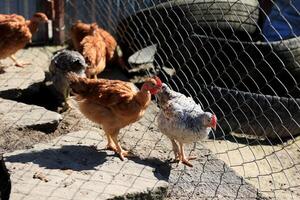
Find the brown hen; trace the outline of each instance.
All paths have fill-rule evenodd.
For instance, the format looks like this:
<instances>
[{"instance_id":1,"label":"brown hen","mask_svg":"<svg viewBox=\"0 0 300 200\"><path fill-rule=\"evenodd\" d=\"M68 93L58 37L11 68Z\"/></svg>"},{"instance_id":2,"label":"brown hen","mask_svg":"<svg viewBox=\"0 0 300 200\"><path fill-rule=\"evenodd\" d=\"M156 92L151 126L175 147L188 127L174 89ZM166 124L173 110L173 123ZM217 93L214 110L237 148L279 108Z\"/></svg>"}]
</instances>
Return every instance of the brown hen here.
<instances>
[{"instance_id":1,"label":"brown hen","mask_svg":"<svg viewBox=\"0 0 300 200\"><path fill-rule=\"evenodd\" d=\"M117 139L120 129L140 119L143 115L151 100L151 94L156 94L160 89L162 84L159 78L156 77L148 79L143 85L139 92L132 83L116 80L99 79L97 80L79 77L73 73L69 73L68 78L72 90L76 95L80 111L90 120L96 123L101 124L108 140L107 148L110 148L120 155L120 157L123 161L128 152L123 150Z\"/></svg>"},{"instance_id":2,"label":"brown hen","mask_svg":"<svg viewBox=\"0 0 300 200\"><path fill-rule=\"evenodd\" d=\"M89 24L82 23L79 19L75 24L72 25L70 33L71 38L74 49L80 52L82 51L81 45L80 44L84 37L90 34L91 25Z\"/></svg>"},{"instance_id":3,"label":"brown hen","mask_svg":"<svg viewBox=\"0 0 300 200\"><path fill-rule=\"evenodd\" d=\"M104 41L101 35L97 32L98 26L94 23L91 27L89 34L83 38L83 39L80 43L80 49L82 49L82 51L81 52L88 66L85 71L88 78L95 77L93 78L97 79L97 74L101 73L104 69L106 65L106 46Z\"/></svg>"},{"instance_id":4,"label":"brown hen","mask_svg":"<svg viewBox=\"0 0 300 200\"><path fill-rule=\"evenodd\" d=\"M9 57L15 62L16 66L21 67L26 63L21 63L17 62L17 61L13 55L19 50L25 47L28 42L31 42L32 35L38 30L39 23L44 23L48 21L47 16L43 13L37 13L34 14L31 20L25 20L22 16L14 14L8 15L0 14L0 59L3 59Z\"/></svg>"},{"instance_id":5,"label":"brown hen","mask_svg":"<svg viewBox=\"0 0 300 200\"><path fill-rule=\"evenodd\" d=\"M113 62L117 62L122 68L125 65L122 56L122 52L115 39L110 33L103 29L98 27L97 32L103 37L106 47L106 62L108 63ZM80 52L82 51L82 48L80 44L84 37L88 35L92 26L96 24L97 23L88 24L84 23L79 20L71 27L71 37L73 45L76 50Z\"/></svg>"}]
</instances>

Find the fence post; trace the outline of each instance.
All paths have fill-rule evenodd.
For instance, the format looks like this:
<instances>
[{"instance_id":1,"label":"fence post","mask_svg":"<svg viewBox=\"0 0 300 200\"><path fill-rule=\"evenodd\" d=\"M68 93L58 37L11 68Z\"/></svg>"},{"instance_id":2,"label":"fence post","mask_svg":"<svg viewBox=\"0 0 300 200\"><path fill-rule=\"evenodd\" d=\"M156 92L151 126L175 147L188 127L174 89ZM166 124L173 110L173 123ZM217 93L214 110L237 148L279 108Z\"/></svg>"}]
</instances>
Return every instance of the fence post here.
<instances>
[{"instance_id":1,"label":"fence post","mask_svg":"<svg viewBox=\"0 0 300 200\"><path fill-rule=\"evenodd\" d=\"M65 40L65 30L64 16L65 8L64 10L65 3L64 5L64 0L54 0L54 12L53 29L53 43L56 44L62 44Z\"/></svg>"},{"instance_id":2,"label":"fence post","mask_svg":"<svg viewBox=\"0 0 300 200\"><path fill-rule=\"evenodd\" d=\"M50 22L44 25L45 27L45 34L44 36L48 44L50 41L52 44L53 34L53 29L52 24L54 19L54 4L53 0L42 1L43 5L42 3L43 10L47 16L49 20L51 20L52 23L50 24L49 24Z\"/></svg>"}]
</instances>

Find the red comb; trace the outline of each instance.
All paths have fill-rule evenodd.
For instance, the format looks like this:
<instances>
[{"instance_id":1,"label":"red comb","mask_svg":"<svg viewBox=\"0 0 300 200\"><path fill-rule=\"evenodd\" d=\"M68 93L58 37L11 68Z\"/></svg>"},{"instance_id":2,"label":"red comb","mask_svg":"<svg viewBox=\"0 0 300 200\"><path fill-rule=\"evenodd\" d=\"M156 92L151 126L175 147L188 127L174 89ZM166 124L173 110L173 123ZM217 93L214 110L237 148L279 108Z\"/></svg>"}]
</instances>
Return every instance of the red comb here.
<instances>
[{"instance_id":1,"label":"red comb","mask_svg":"<svg viewBox=\"0 0 300 200\"><path fill-rule=\"evenodd\" d=\"M152 77L156 80L157 86L161 87L162 86L162 82L159 77L155 76L156 77Z\"/></svg>"}]
</instances>

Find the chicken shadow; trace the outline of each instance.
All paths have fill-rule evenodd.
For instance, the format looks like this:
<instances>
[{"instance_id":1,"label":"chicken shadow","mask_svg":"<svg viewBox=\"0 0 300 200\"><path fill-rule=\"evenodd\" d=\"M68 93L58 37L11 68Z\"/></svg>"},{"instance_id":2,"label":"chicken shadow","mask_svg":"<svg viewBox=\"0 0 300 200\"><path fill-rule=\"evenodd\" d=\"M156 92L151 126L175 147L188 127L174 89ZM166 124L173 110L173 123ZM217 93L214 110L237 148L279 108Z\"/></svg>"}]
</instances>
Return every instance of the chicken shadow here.
<instances>
[{"instance_id":1,"label":"chicken shadow","mask_svg":"<svg viewBox=\"0 0 300 200\"><path fill-rule=\"evenodd\" d=\"M61 99L59 99L50 86L46 86L43 82L37 82L39 83L34 83L27 88L21 90L17 89L13 89L5 90L0 92L0 97L5 99L12 100L23 103L31 105L35 105L43 107L51 111L57 112L58 108L61 107L62 103Z\"/></svg>"},{"instance_id":2,"label":"chicken shadow","mask_svg":"<svg viewBox=\"0 0 300 200\"><path fill-rule=\"evenodd\" d=\"M90 170L94 169L98 166L102 164L107 160L107 156L106 152L100 152L88 146L69 145L65 145L60 148L56 149L46 149L39 151L34 151L27 153L23 153L6 157L6 162L16 163L29 163L31 162L47 169L70 169L75 171Z\"/></svg>"},{"instance_id":3,"label":"chicken shadow","mask_svg":"<svg viewBox=\"0 0 300 200\"><path fill-rule=\"evenodd\" d=\"M97 167L105 163L107 161L112 159L108 157L114 157L117 159L119 159L117 155L109 155L104 151L99 151L89 146L69 145L65 145L60 148L52 148L46 149L39 151L34 151L25 153L21 153L16 155L12 155L5 158L5 162L16 163L33 163L38 165L46 169L62 169L60 170L69 169L74 171L93 170L97 170ZM169 164L160 160L156 158L150 158L142 159L138 157L129 157L128 161L129 160L136 163L154 168L154 176L160 180L168 180L170 173L171 168Z\"/></svg>"},{"instance_id":4,"label":"chicken shadow","mask_svg":"<svg viewBox=\"0 0 300 200\"><path fill-rule=\"evenodd\" d=\"M128 157L128 159L138 164L151 167L154 169L153 172L155 177L159 180L164 180L168 182L171 171L171 164L168 160L166 161L162 161L157 158L152 157L148 158L142 159L138 157Z\"/></svg>"}]
</instances>

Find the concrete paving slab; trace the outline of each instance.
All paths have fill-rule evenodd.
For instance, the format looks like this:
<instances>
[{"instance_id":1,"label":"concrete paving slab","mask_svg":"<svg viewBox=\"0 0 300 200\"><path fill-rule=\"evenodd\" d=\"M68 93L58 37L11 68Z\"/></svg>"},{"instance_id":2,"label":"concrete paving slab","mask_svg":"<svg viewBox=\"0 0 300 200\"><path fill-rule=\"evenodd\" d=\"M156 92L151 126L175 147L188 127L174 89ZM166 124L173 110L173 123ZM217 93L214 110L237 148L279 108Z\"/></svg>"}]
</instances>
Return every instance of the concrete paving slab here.
<instances>
[{"instance_id":1,"label":"concrete paving slab","mask_svg":"<svg viewBox=\"0 0 300 200\"><path fill-rule=\"evenodd\" d=\"M33 149L16 151L5 155L7 167L11 172L12 187L11 199L16 200L25 198L30 199L60 199L109 199L113 198L118 199L130 199L139 198L162 199L166 193L168 185L167 177L163 176L147 159L143 160L135 157L122 161L112 152L101 149L105 146L106 142L103 138L103 135L95 131L80 131L67 134L56 139L49 143L35 145ZM97 150L92 146L96 144Z\"/></svg>"},{"instance_id":2,"label":"concrete paving slab","mask_svg":"<svg viewBox=\"0 0 300 200\"><path fill-rule=\"evenodd\" d=\"M194 144L185 145L185 150L186 154L191 154L197 156L197 160L192 160L193 168L191 168L181 164L171 162L174 157L170 140L159 132L156 123L158 108L155 104L151 104L142 119L136 123L124 129L121 135L123 146L128 149L132 150L132 152L142 158L153 158L152 162L157 165L162 174L167 175L169 184L168 190L168 194L166 199L171 200L175 199L196 200L218 199L223 200L244 199L251 200L266 199L257 188L247 182L244 178L240 176L231 168L208 149L204 147L202 142L200 141Z\"/></svg>"},{"instance_id":3,"label":"concrete paving slab","mask_svg":"<svg viewBox=\"0 0 300 200\"><path fill-rule=\"evenodd\" d=\"M25 65L23 68L19 67L15 67L13 62L9 58L2 60L0 66L3 67L0 74L0 96L6 98L11 99L15 99L21 96L24 91L31 93L36 92L39 88L41 82L45 79L45 75L44 71L48 70L48 68L53 51L54 52L65 47L61 46L56 47L49 47L45 48L39 47L24 49L17 51L16 56L17 60L21 62L30 63L30 65Z\"/></svg>"},{"instance_id":4,"label":"concrete paving slab","mask_svg":"<svg viewBox=\"0 0 300 200\"><path fill-rule=\"evenodd\" d=\"M57 126L62 117L61 115L55 112L49 111L42 107L34 105L30 105L10 100L2 99L0 97L0 112L1 126L5 127L4 130L7 130L11 128L31 128L36 130L40 130L46 132L52 132Z\"/></svg>"},{"instance_id":5,"label":"concrete paving slab","mask_svg":"<svg viewBox=\"0 0 300 200\"><path fill-rule=\"evenodd\" d=\"M15 99L21 96L23 91L26 89L33 91L38 91L39 87L38 83L39 83L43 81L45 77L44 73L42 69L36 66L27 66L23 68L15 67L10 67L6 68L4 73L0 74L0 96L6 98Z\"/></svg>"}]
</instances>

